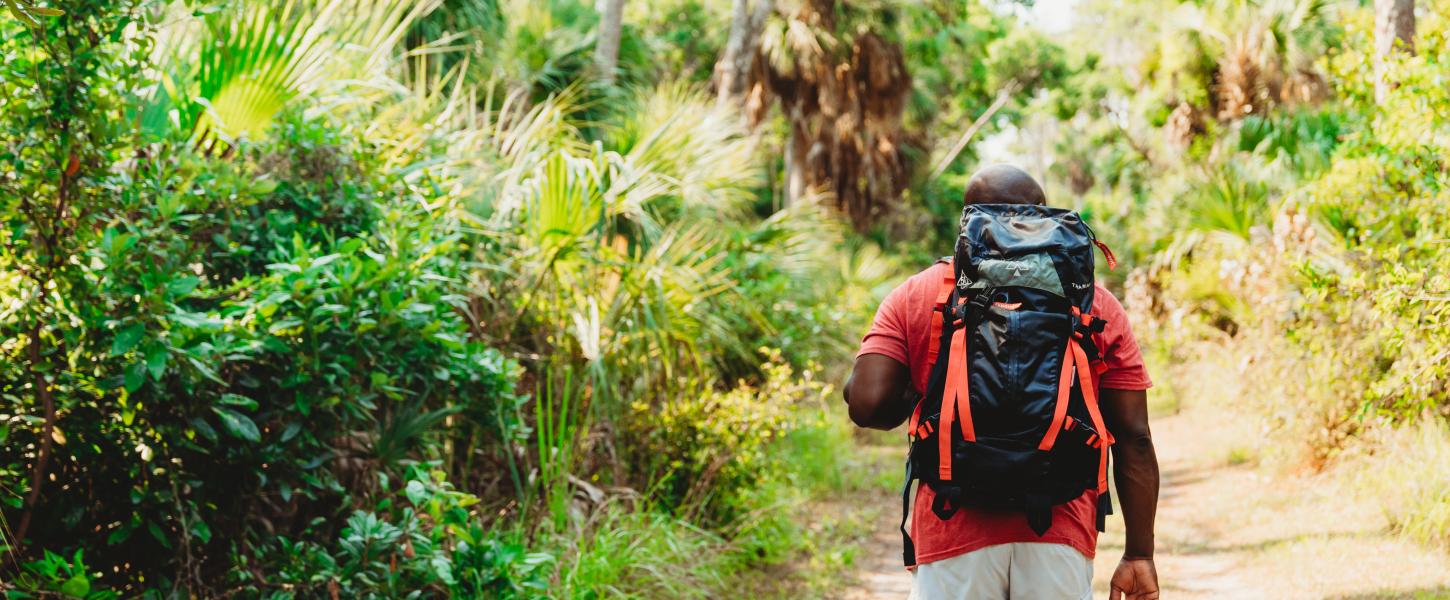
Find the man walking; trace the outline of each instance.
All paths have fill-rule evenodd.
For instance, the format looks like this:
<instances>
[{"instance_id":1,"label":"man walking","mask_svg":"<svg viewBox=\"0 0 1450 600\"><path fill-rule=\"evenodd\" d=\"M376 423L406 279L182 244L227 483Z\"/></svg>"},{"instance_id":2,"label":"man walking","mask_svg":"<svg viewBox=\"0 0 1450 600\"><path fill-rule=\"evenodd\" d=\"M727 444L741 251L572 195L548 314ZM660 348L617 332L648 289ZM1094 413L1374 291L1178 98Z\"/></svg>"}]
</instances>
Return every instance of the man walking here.
<instances>
[{"instance_id":1,"label":"man walking","mask_svg":"<svg viewBox=\"0 0 1450 600\"><path fill-rule=\"evenodd\" d=\"M913 599L928 600L987 599L1074 600L1091 598L1092 559L1096 551L1099 489L1090 487L1076 498L1051 506L1050 527L1041 533L1046 507L1039 518L1031 519L1027 513L967 504L944 511L932 485L921 485L911 509L910 539L914 542ZM1096 443L1111 444L1116 484L1127 533L1125 552L1111 579L1110 599L1155 600L1160 597L1153 559L1153 530L1159 482L1158 466L1148 424L1146 393L1151 383L1121 304L1109 291L1097 284L1091 308L1092 321L1101 323L1082 344L1097 349L1096 376L1082 378L1082 385L1093 387L1077 395L1095 399L1106 431ZM888 430L906 422L929 385L938 348L933 322L941 316L940 282L953 279L953 265L942 262L928 268L902 283L883 301L857 355L855 366L844 391L852 420L859 426ZM970 180L963 198L966 205L1046 205L1043 190L1028 174L1014 167L996 164L979 170ZM945 435L953 432L950 411L943 410ZM1068 381L1072 363L1068 360L1062 381Z\"/></svg>"}]
</instances>

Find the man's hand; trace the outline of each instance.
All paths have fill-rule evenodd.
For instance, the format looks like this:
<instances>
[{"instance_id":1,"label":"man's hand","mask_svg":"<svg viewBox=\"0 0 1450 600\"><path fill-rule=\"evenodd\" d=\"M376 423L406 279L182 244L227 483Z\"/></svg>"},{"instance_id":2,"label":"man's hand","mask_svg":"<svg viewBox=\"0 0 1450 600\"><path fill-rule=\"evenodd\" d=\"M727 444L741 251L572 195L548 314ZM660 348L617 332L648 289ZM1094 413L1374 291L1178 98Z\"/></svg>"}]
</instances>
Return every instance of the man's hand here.
<instances>
[{"instance_id":1,"label":"man's hand","mask_svg":"<svg viewBox=\"0 0 1450 600\"><path fill-rule=\"evenodd\" d=\"M1109 600L1159 600L1159 589L1158 580L1153 560L1149 558L1135 559L1124 558L1120 562L1111 579Z\"/></svg>"}]
</instances>

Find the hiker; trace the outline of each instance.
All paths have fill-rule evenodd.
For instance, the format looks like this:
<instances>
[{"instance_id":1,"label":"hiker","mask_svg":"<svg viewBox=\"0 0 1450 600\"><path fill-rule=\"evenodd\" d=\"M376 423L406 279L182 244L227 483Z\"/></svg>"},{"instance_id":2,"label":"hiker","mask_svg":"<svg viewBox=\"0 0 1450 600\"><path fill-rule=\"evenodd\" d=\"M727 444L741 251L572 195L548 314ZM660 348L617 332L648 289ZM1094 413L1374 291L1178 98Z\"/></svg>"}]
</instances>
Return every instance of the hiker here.
<instances>
[{"instance_id":1,"label":"hiker","mask_svg":"<svg viewBox=\"0 0 1450 600\"><path fill-rule=\"evenodd\" d=\"M1110 599L1150 600L1159 598L1153 551L1159 472L1149 429L1146 396L1151 383L1121 303L1093 279L1093 247L1101 248L1110 268L1116 261L1074 212L1047 207L1044 192L1031 176L1016 167L994 164L975 172L965 189L962 228L955 254L914 275L885 297L862 343L844 393L852 420L861 427L891 430L907 422L911 445L902 511L911 515L909 531L903 514L904 560L913 573L913 600L993 599L1072 600L1092 598L1092 560L1104 517L1112 510L1106 482L1109 452L1126 529L1125 551L1111 579ZM914 503L909 500L913 481L917 482Z\"/></svg>"}]
</instances>

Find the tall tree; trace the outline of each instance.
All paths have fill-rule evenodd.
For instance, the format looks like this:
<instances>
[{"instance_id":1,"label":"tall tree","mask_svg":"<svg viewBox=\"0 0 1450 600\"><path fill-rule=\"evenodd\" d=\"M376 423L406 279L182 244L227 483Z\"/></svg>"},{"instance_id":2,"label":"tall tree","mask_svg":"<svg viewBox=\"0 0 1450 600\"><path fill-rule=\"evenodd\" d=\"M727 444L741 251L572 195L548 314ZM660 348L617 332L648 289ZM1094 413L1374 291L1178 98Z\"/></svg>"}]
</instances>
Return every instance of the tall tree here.
<instances>
[{"instance_id":1,"label":"tall tree","mask_svg":"<svg viewBox=\"0 0 1450 600\"><path fill-rule=\"evenodd\" d=\"M606 83L613 83L619 54L621 34L622 16L624 0L599 0L599 8L601 15L595 51L595 64L602 80Z\"/></svg>"},{"instance_id":2,"label":"tall tree","mask_svg":"<svg viewBox=\"0 0 1450 600\"><path fill-rule=\"evenodd\" d=\"M903 113L912 85L900 44L877 33L871 25L842 19L839 4L831 0L801 1L798 11L769 23L755 51L753 80L746 106L753 122L761 121L776 100L790 125L785 150L785 188L788 203L815 191L831 193L835 205L862 229L889 210L906 186L910 166L901 148L915 142L903 126Z\"/></svg>"},{"instance_id":3,"label":"tall tree","mask_svg":"<svg viewBox=\"0 0 1450 600\"><path fill-rule=\"evenodd\" d=\"M719 101L724 102L741 98L749 85L750 71L760 32L766 20L774 9L774 0L757 0L752 8L749 0L734 0L732 7L732 21L727 43L715 68L715 82Z\"/></svg>"},{"instance_id":4,"label":"tall tree","mask_svg":"<svg viewBox=\"0 0 1450 600\"><path fill-rule=\"evenodd\" d=\"M1382 102L1393 86L1386 73L1386 60L1396 49L1412 54L1414 50L1415 18L1414 13L1414 0L1374 0L1375 16L1376 74L1376 100Z\"/></svg>"}]
</instances>

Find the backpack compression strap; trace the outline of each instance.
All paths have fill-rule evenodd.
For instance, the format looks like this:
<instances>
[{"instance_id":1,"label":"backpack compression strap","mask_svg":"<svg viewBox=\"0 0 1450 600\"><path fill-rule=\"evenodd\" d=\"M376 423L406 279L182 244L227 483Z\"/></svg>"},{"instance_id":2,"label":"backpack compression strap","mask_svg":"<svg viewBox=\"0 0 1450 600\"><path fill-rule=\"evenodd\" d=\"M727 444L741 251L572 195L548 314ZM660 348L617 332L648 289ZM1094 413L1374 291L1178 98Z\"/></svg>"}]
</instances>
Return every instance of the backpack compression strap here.
<instances>
[{"instance_id":1,"label":"backpack compression strap","mask_svg":"<svg viewBox=\"0 0 1450 600\"><path fill-rule=\"evenodd\" d=\"M1069 350L1077 371L1079 382L1084 400L1094 427L1099 433L1101 437L1093 441L1100 451L1098 482L1098 493L1106 493L1108 489L1106 468L1108 459L1108 449L1115 441L1105 425L1097 399L1097 391L1093 385L1089 368L1090 360L1083 348L1084 339L1090 345L1091 341L1083 330L1076 330L1069 341ZM1072 311L1088 331L1102 331L1102 321L1084 313L1083 315L1075 306ZM1100 358L1095 362L1100 368L1105 367Z\"/></svg>"}]
</instances>

